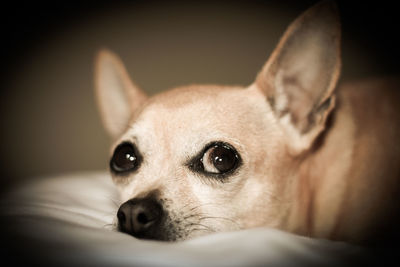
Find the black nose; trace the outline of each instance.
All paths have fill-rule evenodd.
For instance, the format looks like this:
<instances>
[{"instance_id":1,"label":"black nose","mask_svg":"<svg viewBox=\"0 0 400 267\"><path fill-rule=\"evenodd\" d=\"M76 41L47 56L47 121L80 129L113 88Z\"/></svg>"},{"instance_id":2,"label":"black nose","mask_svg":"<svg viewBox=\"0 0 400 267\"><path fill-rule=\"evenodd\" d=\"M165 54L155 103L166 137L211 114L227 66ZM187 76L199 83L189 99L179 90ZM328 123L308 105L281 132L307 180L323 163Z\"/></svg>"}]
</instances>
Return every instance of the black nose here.
<instances>
[{"instance_id":1,"label":"black nose","mask_svg":"<svg viewBox=\"0 0 400 267\"><path fill-rule=\"evenodd\" d=\"M127 201L121 205L117 213L118 222L120 231L127 233L133 236L138 238L149 239L154 239L159 231L162 219L163 214L162 207L154 198L142 198L138 199L136 198Z\"/></svg>"}]
</instances>

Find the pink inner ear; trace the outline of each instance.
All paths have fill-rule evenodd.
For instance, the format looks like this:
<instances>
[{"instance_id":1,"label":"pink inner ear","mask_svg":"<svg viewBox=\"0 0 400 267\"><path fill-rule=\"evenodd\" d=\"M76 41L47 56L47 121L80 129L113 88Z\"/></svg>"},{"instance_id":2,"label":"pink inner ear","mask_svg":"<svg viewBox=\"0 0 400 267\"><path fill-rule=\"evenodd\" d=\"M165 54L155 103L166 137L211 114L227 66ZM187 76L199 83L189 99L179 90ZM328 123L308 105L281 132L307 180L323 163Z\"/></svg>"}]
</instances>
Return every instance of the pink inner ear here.
<instances>
[{"instance_id":1,"label":"pink inner ear","mask_svg":"<svg viewBox=\"0 0 400 267\"><path fill-rule=\"evenodd\" d=\"M324 1L311 8L293 22L287 30L270 58L257 78L257 84L266 95L278 117L290 115L292 126L300 132L305 132L312 127L319 106L332 95L340 72L340 32L338 11L334 3Z\"/></svg>"},{"instance_id":2,"label":"pink inner ear","mask_svg":"<svg viewBox=\"0 0 400 267\"><path fill-rule=\"evenodd\" d=\"M130 79L124 65L117 55L107 50L101 50L97 57L95 78L96 84L96 90L99 107L102 115L102 119L105 127L111 136L115 137L121 134L127 127L132 113L138 109L147 98L146 94L134 85Z\"/></svg>"}]
</instances>

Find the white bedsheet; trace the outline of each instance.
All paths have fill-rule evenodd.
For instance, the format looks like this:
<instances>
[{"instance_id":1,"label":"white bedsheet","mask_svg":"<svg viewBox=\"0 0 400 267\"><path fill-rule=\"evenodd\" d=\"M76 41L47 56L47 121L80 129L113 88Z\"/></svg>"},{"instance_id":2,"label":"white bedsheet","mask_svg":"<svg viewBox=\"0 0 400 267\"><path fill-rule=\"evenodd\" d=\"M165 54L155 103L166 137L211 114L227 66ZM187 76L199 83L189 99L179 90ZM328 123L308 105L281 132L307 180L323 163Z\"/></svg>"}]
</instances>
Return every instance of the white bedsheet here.
<instances>
[{"instance_id":1,"label":"white bedsheet","mask_svg":"<svg viewBox=\"0 0 400 267\"><path fill-rule=\"evenodd\" d=\"M6 196L2 198L0 207L4 233L2 242L6 249L1 252L17 262L22 262L26 264L37 263L44 265L65 266L269 266L343 266L352 263L359 263L365 259L362 248L339 242L334 242L303 237L268 228L253 229L235 232L214 234L182 242L172 243L138 240L128 235L111 230L110 226L118 208L118 196L108 174L104 172L87 172L46 178L21 186Z\"/></svg>"}]
</instances>

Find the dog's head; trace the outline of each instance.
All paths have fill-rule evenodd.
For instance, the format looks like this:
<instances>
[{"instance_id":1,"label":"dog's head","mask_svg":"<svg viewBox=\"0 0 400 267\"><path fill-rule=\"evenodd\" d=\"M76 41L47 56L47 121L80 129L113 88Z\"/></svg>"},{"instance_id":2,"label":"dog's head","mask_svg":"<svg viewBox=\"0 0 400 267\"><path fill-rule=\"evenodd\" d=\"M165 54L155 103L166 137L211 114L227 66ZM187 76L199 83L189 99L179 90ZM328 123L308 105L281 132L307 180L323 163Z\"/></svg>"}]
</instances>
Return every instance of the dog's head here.
<instances>
[{"instance_id":1,"label":"dog's head","mask_svg":"<svg viewBox=\"0 0 400 267\"><path fill-rule=\"evenodd\" d=\"M217 231L225 231L262 226L284 228L286 219L291 211L294 192L298 158L311 147L316 138L324 129L327 116L334 106L334 98L332 94L338 78L340 65L339 52L340 31L336 6L329 1L315 6L296 20L288 29L253 84L245 88L213 85L196 85L173 89L150 98L132 83L121 61L112 52L102 51L98 57L96 67L96 90L104 124L114 139L110 164L113 180L121 192L122 202L117 215L119 229L140 238L163 240L180 240Z\"/></svg>"}]
</instances>

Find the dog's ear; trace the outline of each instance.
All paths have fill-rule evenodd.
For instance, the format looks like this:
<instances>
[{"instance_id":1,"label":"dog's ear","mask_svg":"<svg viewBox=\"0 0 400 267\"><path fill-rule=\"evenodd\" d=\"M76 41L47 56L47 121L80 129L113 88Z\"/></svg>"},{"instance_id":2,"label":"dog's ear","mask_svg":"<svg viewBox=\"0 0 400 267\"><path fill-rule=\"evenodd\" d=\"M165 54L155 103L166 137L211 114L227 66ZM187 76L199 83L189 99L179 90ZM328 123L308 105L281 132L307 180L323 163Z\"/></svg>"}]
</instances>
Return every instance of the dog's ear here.
<instances>
[{"instance_id":1,"label":"dog's ear","mask_svg":"<svg viewBox=\"0 0 400 267\"><path fill-rule=\"evenodd\" d=\"M300 153L310 147L317 136L324 130L327 117L334 106L335 100L333 93L339 76L341 62L340 57L340 40L341 36L339 16L336 4L332 1L323 1L308 10L298 18L290 25L269 59L257 77L256 84L264 93L288 139L289 147L293 153Z\"/></svg>"},{"instance_id":2,"label":"dog's ear","mask_svg":"<svg viewBox=\"0 0 400 267\"><path fill-rule=\"evenodd\" d=\"M128 126L129 120L135 110L140 107L147 98L146 94L134 85L130 79L128 74L122 62L117 55L107 50L99 51L96 59L95 74L95 89L103 123L106 129L113 138L119 136Z\"/></svg>"}]
</instances>

